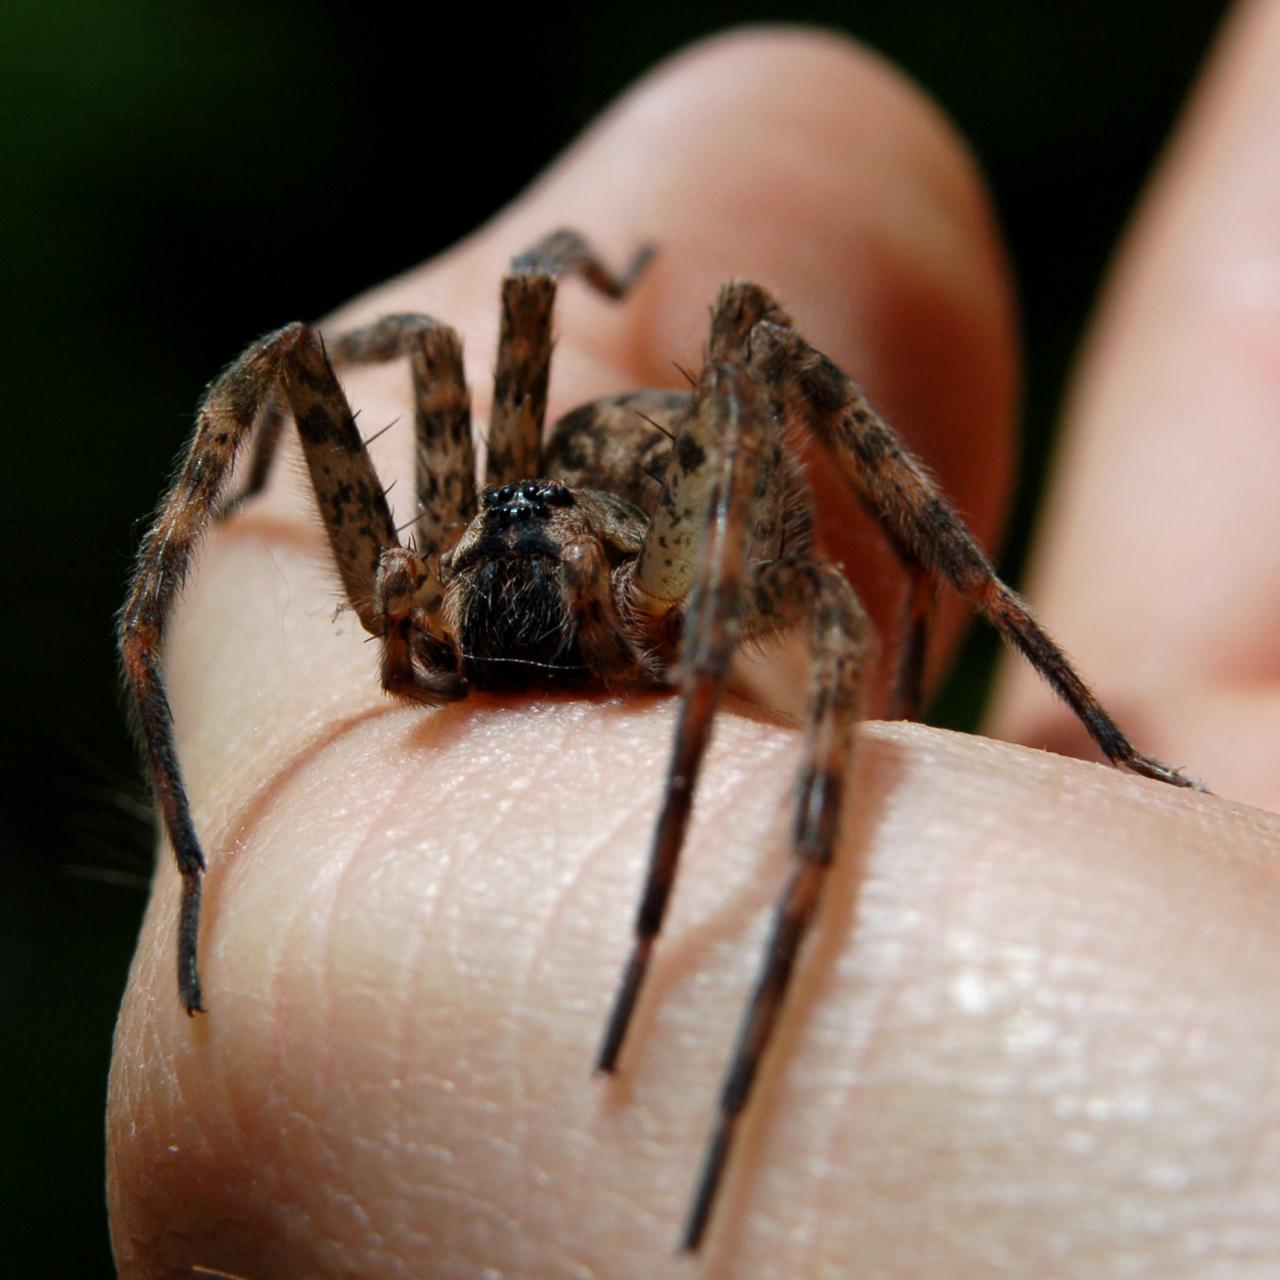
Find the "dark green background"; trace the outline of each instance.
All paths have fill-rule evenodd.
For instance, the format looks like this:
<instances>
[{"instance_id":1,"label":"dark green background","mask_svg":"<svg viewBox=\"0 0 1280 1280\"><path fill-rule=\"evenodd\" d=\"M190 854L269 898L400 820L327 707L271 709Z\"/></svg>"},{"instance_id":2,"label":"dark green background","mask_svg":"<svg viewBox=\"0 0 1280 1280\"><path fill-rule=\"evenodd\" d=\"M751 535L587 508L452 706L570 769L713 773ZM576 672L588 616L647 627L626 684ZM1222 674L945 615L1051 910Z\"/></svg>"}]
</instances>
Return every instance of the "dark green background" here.
<instances>
[{"instance_id":1,"label":"dark green background","mask_svg":"<svg viewBox=\"0 0 1280 1280\"><path fill-rule=\"evenodd\" d=\"M635 75L688 40L733 22L777 14L757 5L614 6L604 22L595 6L530 6L528 21L505 26L488 5L441 19L442 5L420 4L411 19L378 5L356 11L294 1L280 4L6 0L0 7L0 276L4 291L3 425L4 669L9 685L7 797L0 868L0 1098L0 1215L10 1273L84 1277L111 1274L102 1194L102 1105L112 1023L142 905L152 841L117 698L112 627L139 527L185 434L202 384L254 334L297 317L318 316L350 294L439 250L510 198ZM790 14L851 31L896 59L934 94L973 142L991 182L1021 283L1028 355L1026 480L1008 563L1015 571L1064 372L1109 252L1215 28L1223 6L1014 0L929 4L881 1L807 6ZM943 709L950 722L966 722L982 688L971 664Z\"/></svg>"}]
</instances>

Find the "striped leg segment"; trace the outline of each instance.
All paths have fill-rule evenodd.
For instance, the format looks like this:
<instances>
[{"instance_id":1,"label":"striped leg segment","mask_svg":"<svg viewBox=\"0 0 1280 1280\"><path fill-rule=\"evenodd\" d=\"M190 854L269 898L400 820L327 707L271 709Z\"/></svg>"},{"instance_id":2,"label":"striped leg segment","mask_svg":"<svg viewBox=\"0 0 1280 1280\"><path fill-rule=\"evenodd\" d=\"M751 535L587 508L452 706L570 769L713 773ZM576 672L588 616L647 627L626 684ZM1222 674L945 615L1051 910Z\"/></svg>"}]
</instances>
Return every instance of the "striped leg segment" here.
<instances>
[{"instance_id":1,"label":"striped leg segment","mask_svg":"<svg viewBox=\"0 0 1280 1280\"><path fill-rule=\"evenodd\" d=\"M477 512L476 472L469 395L465 377L461 339L453 328L423 314L406 313L389 315L372 324L341 335L332 343L330 353L335 363L385 362L403 355L409 356L414 402L416 453L415 483L417 506L413 543L426 568L419 578L417 602L435 630L443 630L443 590L440 577L440 559L460 536Z\"/></svg>"},{"instance_id":2,"label":"striped leg segment","mask_svg":"<svg viewBox=\"0 0 1280 1280\"><path fill-rule=\"evenodd\" d=\"M679 467L664 485L660 512L674 490L685 509L703 510L706 516L691 534L699 549L688 567L688 595L680 669L680 706L662 806L653 839L645 886L635 925L635 938L597 1060L597 1071L613 1072L647 971L652 946L664 918L687 828L696 783L739 634L747 529L767 422L767 407L755 382L741 368L710 365L700 384L696 408L676 444L675 455L701 453L697 466ZM635 574L639 581L645 561L643 553Z\"/></svg>"},{"instance_id":3,"label":"striped leg segment","mask_svg":"<svg viewBox=\"0 0 1280 1280\"><path fill-rule=\"evenodd\" d=\"M256 342L211 385L198 411L197 424L179 472L141 546L136 571L119 622L119 642L126 678L136 706L149 776L184 885L177 945L180 1000L191 1014L203 1008L197 961L199 907L205 860L195 829L174 743L172 715L161 672L160 653L164 633L202 536L215 516L218 499L231 474L236 456L258 422L276 419L281 398L292 411L326 531L347 599L367 631L382 636L387 625L379 597L384 553L401 550L384 493L317 332L299 322ZM459 695L457 676L440 671L438 702ZM414 641L419 661L432 653L430 636Z\"/></svg>"},{"instance_id":4,"label":"striped leg segment","mask_svg":"<svg viewBox=\"0 0 1280 1280\"><path fill-rule=\"evenodd\" d=\"M650 246L643 247L620 276L609 271L580 233L559 229L513 260L502 287L502 312L493 401L489 426L485 482L490 487L513 483L541 475L540 459L553 341L551 323L558 279L577 274L596 290L615 300L625 297L654 252Z\"/></svg>"},{"instance_id":5,"label":"striped leg segment","mask_svg":"<svg viewBox=\"0 0 1280 1280\"><path fill-rule=\"evenodd\" d=\"M789 412L809 427L885 526L891 538L934 575L943 579L1020 651L1069 706L1111 762L1140 775L1184 787L1200 788L1198 783L1134 747L1020 597L998 578L990 561L931 479L870 405L856 383L791 329L765 320L752 333L752 360L770 387L774 388Z\"/></svg>"},{"instance_id":6,"label":"striped leg segment","mask_svg":"<svg viewBox=\"0 0 1280 1280\"><path fill-rule=\"evenodd\" d=\"M708 1143L698 1186L680 1247L694 1252L702 1241L745 1108L783 1005L798 955L817 910L836 845L857 724L862 719L864 678L874 658L874 635L850 585L835 566L809 561L780 560L761 566L752 585L744 627L749 630L758 620L811 619L812 689L804 751L797 788L791 842L796 865L778 901L759 976L744 1017L721 1093L718 1118Z\"/></svg>"}]
</instances>

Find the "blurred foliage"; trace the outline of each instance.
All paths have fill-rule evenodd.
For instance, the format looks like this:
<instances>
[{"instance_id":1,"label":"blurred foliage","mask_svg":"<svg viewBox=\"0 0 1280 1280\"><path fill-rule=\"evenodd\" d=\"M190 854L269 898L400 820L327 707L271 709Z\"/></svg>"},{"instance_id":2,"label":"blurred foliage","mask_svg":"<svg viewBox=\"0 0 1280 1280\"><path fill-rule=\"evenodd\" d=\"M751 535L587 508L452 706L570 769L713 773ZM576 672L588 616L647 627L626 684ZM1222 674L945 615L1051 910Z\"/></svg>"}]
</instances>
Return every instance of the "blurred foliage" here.
<instances>
[{"instance_id":1,"label":"blurred foliage","mask_svg":"<svg viewBox=\"0 0 1280 1280\"><path fill-rule=\"evenodd\" d=\"M596 5L540 6L508 25L477 7L419 6L412 14L289 0L272 5L144 0L7 0L0 10L0 264L7 320L0 398L8 434L3 659L13 683L9 814L0 866L0 1009L7 1027L0 1073L12 1108L0 1194L13 1225L11 1248L40 1241L42 1276L111 1275L102 1204L102 1100L112 1022L142 904L152 845L117 696L111 628L138 528L185 433L202 384L257 331L312 314L442 248L510 198L639 72L698 34L777 13L764 5L648 5L603 16ZM898 0L792 9L878 46L931 91L973 142L992 184L1026 300L1028 445L1010 555L1016 573L1065 370L1108 254L1223 10L1219 3L1152 7L1132 1L1029 4L1022 0L905 5ZM948 722L973 723L982 689L980 646L943 702Z\"/></svg>"}]
</instances>

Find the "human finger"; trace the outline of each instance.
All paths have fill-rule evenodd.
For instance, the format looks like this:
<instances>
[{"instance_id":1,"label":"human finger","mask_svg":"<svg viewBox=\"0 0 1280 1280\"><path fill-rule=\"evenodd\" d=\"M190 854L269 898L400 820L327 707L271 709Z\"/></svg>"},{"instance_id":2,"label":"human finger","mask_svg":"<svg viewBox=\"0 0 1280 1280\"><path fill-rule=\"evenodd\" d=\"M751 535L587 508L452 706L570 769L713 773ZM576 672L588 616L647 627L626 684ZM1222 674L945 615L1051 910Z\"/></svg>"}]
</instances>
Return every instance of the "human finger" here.
<instances>
[{"instance_id":1,"label":"human finger","mask_svg":"<svg viewBox=\"0 0 1280 1280\"><path fill-rule=\"evenodd\" d=\"M1181 764L1225 795L1280 809L1280 781L1268 757L1279 736L1280 505L1275 501L1275 476L1280 473L1280 390L1275 377L1275 337L1280 328L1280 237L1276 231L1280 154L1273 143L1280 112L1280 5L1267 0L1240 5L1219 43L1127 241L1090 342L1066 422L1066 440L1029 589L1037 608L1144 750ZM1010 667L996 722L1001 734L1066 750L1083 749L1082 736L1027 673Z\"/></svg>"},{"instance_id":2,"label":"human finger","mask_svg":"<svg viewBox=\"0 0 1280 1280\"><path fill-rule=\"evenodd\" d=\"M585 798L596 770L600 798L630 792L643 760L657 779L670 741L669 709L612 708L623 736L601 739L564 703L536 704L541 733L520 738L520 706L479 696L454 712L428 713L387 705L377 687L376 655L349 614L333 622L331 597L316 587L317 532L306 492L284 466L266 499L216 531L170 635L166 662L183 763L209 856L202 957L209 1014L194 1024L180 1015L171 986L175 875L163 862L117 1040L111 1116L114 1237L127 1274L146 1274L166 1258L232 1269L311 1248L321 1238L360 1248L373 1237L361 1216L384 1208L409 1229L385 1248L401 1258L459 1224L472 1242L504 1221L514 1248L538 1198L510 1190L489 1159L507 1129L486 1110L490 1082L520 1073L520 1050L481 993L501 990L500 975L408 957L416 939L433 946L433 902L465 933L470 956L508 963L500 944L517 904L486 825L469 828L450 805L487 818L505 812L505 849L542 888L530 920L558 930L555 896L602 831ZM915 444L990 523L999 504L1011 362L1003 277L973 170L936 113L893 72L845 43L810 36L760 35L714 43L678 60L640 88L519 205L445 259L359 301L333 327L386 310L429 309L457 323L476 346L490 347L496 326L495 283L509 254L558 223L583 225L618 258L646 233L665 246L651 279L621 312L565 291L557 369L559 405L658 377L677 335L677 358L698 362L707 305L723 275L749 272L776 287L813 338L862 377L892 417L909 420L913 403L929 425ZM432 1074L411 1064L433 1043L468 1044L471 1030L481 1038L470 1065L442 1086L457 1099L440 1145L402 1140L383 1126L365 1082L396 1090ZM346 382L368 425L403 412L404 370L358 370ZM529 991L528 1013L568 1055L562 992ZM458 895L449 868L470 847L494 892ZM407 440L391 431L372 446L381 473L390 478L408 469ZM583 795L567 817L542 801L555 771ZM535 1168L549 1131L511 1147L522 1170ZM638 820L619 867L633 874L647 834ZM443 1114L416 1097L404 1133ZM436 1156L446 1157L463 1182L438 1182ZM657 801L657 784L635 792L647 813ZM379 1054L407 1044L399 1067ZM546 1188L550 1205L571 1182ZM310 1196L323 1185L328 1214Z\"/></svg>"}]
</instances>

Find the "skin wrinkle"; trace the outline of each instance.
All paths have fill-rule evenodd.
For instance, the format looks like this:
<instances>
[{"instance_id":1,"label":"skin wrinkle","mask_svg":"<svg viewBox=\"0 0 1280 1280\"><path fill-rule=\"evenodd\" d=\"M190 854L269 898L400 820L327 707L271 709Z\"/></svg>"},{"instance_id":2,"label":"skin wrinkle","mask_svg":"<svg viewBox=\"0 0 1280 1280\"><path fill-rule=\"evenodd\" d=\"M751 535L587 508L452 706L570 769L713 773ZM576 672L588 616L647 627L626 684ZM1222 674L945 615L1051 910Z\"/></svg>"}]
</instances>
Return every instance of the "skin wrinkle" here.
<instances>
[{"instance_id":1,"label":"skin wrinkle","mask_svg":"<svg viewBox=\"0 0 1280 1280\"><path fill-rule=\"evenodd\" d=\"M347 896L342 890L354 880L358 868L366 879L369 874L365 855L372 850L376 855L383 842L382 837L386 829L393 826L388 817L398 806L400 797L407 788L410 779L406 776L392 792L384 795L384 809L381 815L372 815L365 835L359 840L339 873L332 898L328 929L330 940L336 937L334 925L339 902ZM330 1025L329 1043L341 1043L340 1029L335 1012L339 1002L335 995L335 980L331 946L325 948L324 980L327 1002L327 1011L324 1021ZM338 1070L338 1061L336 1057L327 1060L328 1085L324 1091L326 1099L340 1095L343 1106L357 1113L356 1097L351 1088L336 1090L333 1086L341 1080ZM368 1222L368 1216L353 1197L338 1195L349 1202L366 1224L356 1237L365 1240L378 1234ZM333 1164L341 1166L336 1150L330 1148ZM337 1169L332 1181L337 1183ZM377 1171L380 1176L382 1169L380 1163Z\"/></svg>"},{"instance_id":2,"label":"skin wrinkle","mask_svg":"<svg viewBox=\"0 0 1280 1280\"><path fill-rule=\"evenodd\" d=\"M1079 768L1077 772L1083 777L1092 776L1098 772L1091 768ZM889 732L894 736L901 736L910 739L911 731L893 730ZM874 945L874 937L867 940ZM881 736L884 731L877 731L877 736ZM929 908L926 901L923 908ZM926 850L922 856L927 856ZM750 786L750 779L746 785ZM1106 777L1104 773L1102 777Z\"/></svg>"},{"instance_id":3,"label":"skin wrinkle","mask_svg":"<svg viewBox=\"0 0 1280 1280\"><path fill-rule=\"evenodd\" d=\"M398 1079L404 1084L413 1080L421 1073L415 1069L415 1056L412 1049L414 1024L407 1012L423 1003L421 994L431 975L423 962L436 931L436 923L440 917L443 900L440 892L431 892L421 928L416 931L414 944L404 970L408 977L401 987L407 994L400 1032L397 1038L397 1054L400 1064ZM396 1089L398 1123L392 1128L397 1135L409 1133L409 1088ZM411 1204L418 1194L430 1194L431 1188L429 1182L424 1188L410 1184L402 1188L404 1203ZM443 863L447 876L457 863L447 848L435 854ZM433 1143L430 1149L447 1163L453 1160L453 1151ZM451 777L443 780L442 789L450 795L455 791L461 779ZM424 1229L417 1233L425 1244L433 1240L430 1232Z\"/></svg>"},{"instance_id":4,"label":"skin wrinkle","mask_svg":"<svg viewBox=\"0 0 1280 1280\"><path fill-rule=\"evenodd\" d=\"M449 886L462 871L462 860L453 857L447 866L445 879L441 886L439 900L445 901L450 899ZM500 1151L509 1159L519 1149L514 1139L499 1139L491 1128L485 1139L487 1145ZM512 1034L518 1020L507 1018L503 1020L508 1037ZM470 967L465 960L461 960L455 955L454 959L456 967L464 972ZM517 1232L517 1223L508 1215L504 1215L508 1218L510 1231ZM523 1087L520 1081L518 1066L512 1077L517 1081L517 1092ZM519 1108L517 1099L517 1114L523 1123L523 1113ZM494 1211L499 1213L503 1212L495 1202ZM496 771L500 774L505 772L500 768Z\"/></svg>"},{"instance_id":5,"label":"skin wrinkle","mask_svg":"<svg viewBox=\"0 0 1280 1280\"><path fill-rule=\"evenodd\" d=\"M528 968L522 998L518 1003L521 1008L538 1007L538 1001L529 998L536 972L546 956L559 932L561 917L567 917L571 928L575 920L581 919L581 914L572 909L572 899L583 890L591 873L596 871L605 855L615 852L619 844L626 845L619 837L623 832L634 829L633 814L615 808L607 825L593 827L592 840L575 863L569 880L557 886L555 902L544 924L540 925L534 956ZM526 1077L522 1074L521 1118L528 1112L529 1095ZM568 736L578 727L576 719L561 726L561 738ZM575 1274L594 1274L585 1263L575 1263ZM554 1243L547 1234L548 1224L543 1228L544 1244L554 1248ZM582 782L589 788L596 783L590 778L582 778ZM517 1050L516 1061L525 1062L523 1050ZM633 1214L639 1208L631 1201L627 1201ZM634 808L636 793L629 797ZM575 1173L583 1166L577 1165Z\"/></svg>"},{"instance_id":6,"label":"skin wrinkle","mask_svg":"<svg viewBox=\"0 0 1280 1280\"><path fill-rule=\"evenodd\" d=\"M403 1017L404 1034L400 1042L400 1053L406 1080L421 1083L422 1068L413 1066L422 1056L413 1052L413 1039L417 1029L410 1012L425 1002L421 994L429 983L439 982L438 975L421 962L443 931L434 926L445 921L444 904L449 900L446 887L460 875L462 860L450 849L445 849L436 865L442 868L437 889L432 893L430 913L422 929L417 931L415 952L419 960L410 970L413 979L408 988L414 997L406 1002ZM441 1199L452 1206L457 1193L456 1187L448 1187L437 1181L406 1187L406 1200L419 1196ZM432 1142L429 1147L444 1159L446 1169L452 1167L456 1155L449 1144ZM405 1115L409 1107L408 1090L401 1090L399 1103L400 1115ZM465 778L459 778L449 784L449 792L457 791L459 784L465 785ZM411 1126L406 1124L403 1132L412 1132ZM432 1239L430 1233L423 1232L427 1238Z\"/></svg>"},{"instance_id":7,"label":"skin wrinkle","mask_svg":"<svg viewBox=\"0 0 1280 1280\"><path fill-rule=\"evenodd\" d=\"M295 1000L288 988L288 982L278 969L266 985L276 990L276 1012L272 1024L281 1030L276 1037L273 1053L278 1068L265 1074L262 1084L269 1114L287 1114L309 1125L316 1135L324 1136L325 1125L314 1117L309 1117L285 1094L278 1092L276 1082L289 1076L290 1046L284 1038L284 1029L291 1025ZM267 781L262 789L244 808L261 810L262 792L280 796L284 788L305 785L308 771L320 764L326 751L340 745L349 734L363 727L369 716L359 716L325 733L320 741L288 762L278 774ZM305 933L312 931L300 913L310 911L314 901L312 895L320 881L313 878L309 896L296 904L294 920L280 933L289 934L301 927ZM246 835L246 828L254 823L254 817L241 811L227 825L238 832L236 844L242 851L252 837ZM259 1145L249 1137L253 1127L242 1118L236 1121L247 1158ZM343 875L351 867L349 862L338 867L329 897L331 911L340 893ZM254 1155L251 1162L259 1179L274 1166ZM377 820L372 818L363 842L371 843ZM268 1177L271 1199L279 1200L274 1178ZM242 1101L235 1105L237 1113L243 1115L246 1104ZM234 1070L222 1073L228 1081L237 1078ZM249 1103L255 1113L259 1108L257 1104ZM330 1164L334 1154L330 1149Z\"/></svg>"}]
</instances>

